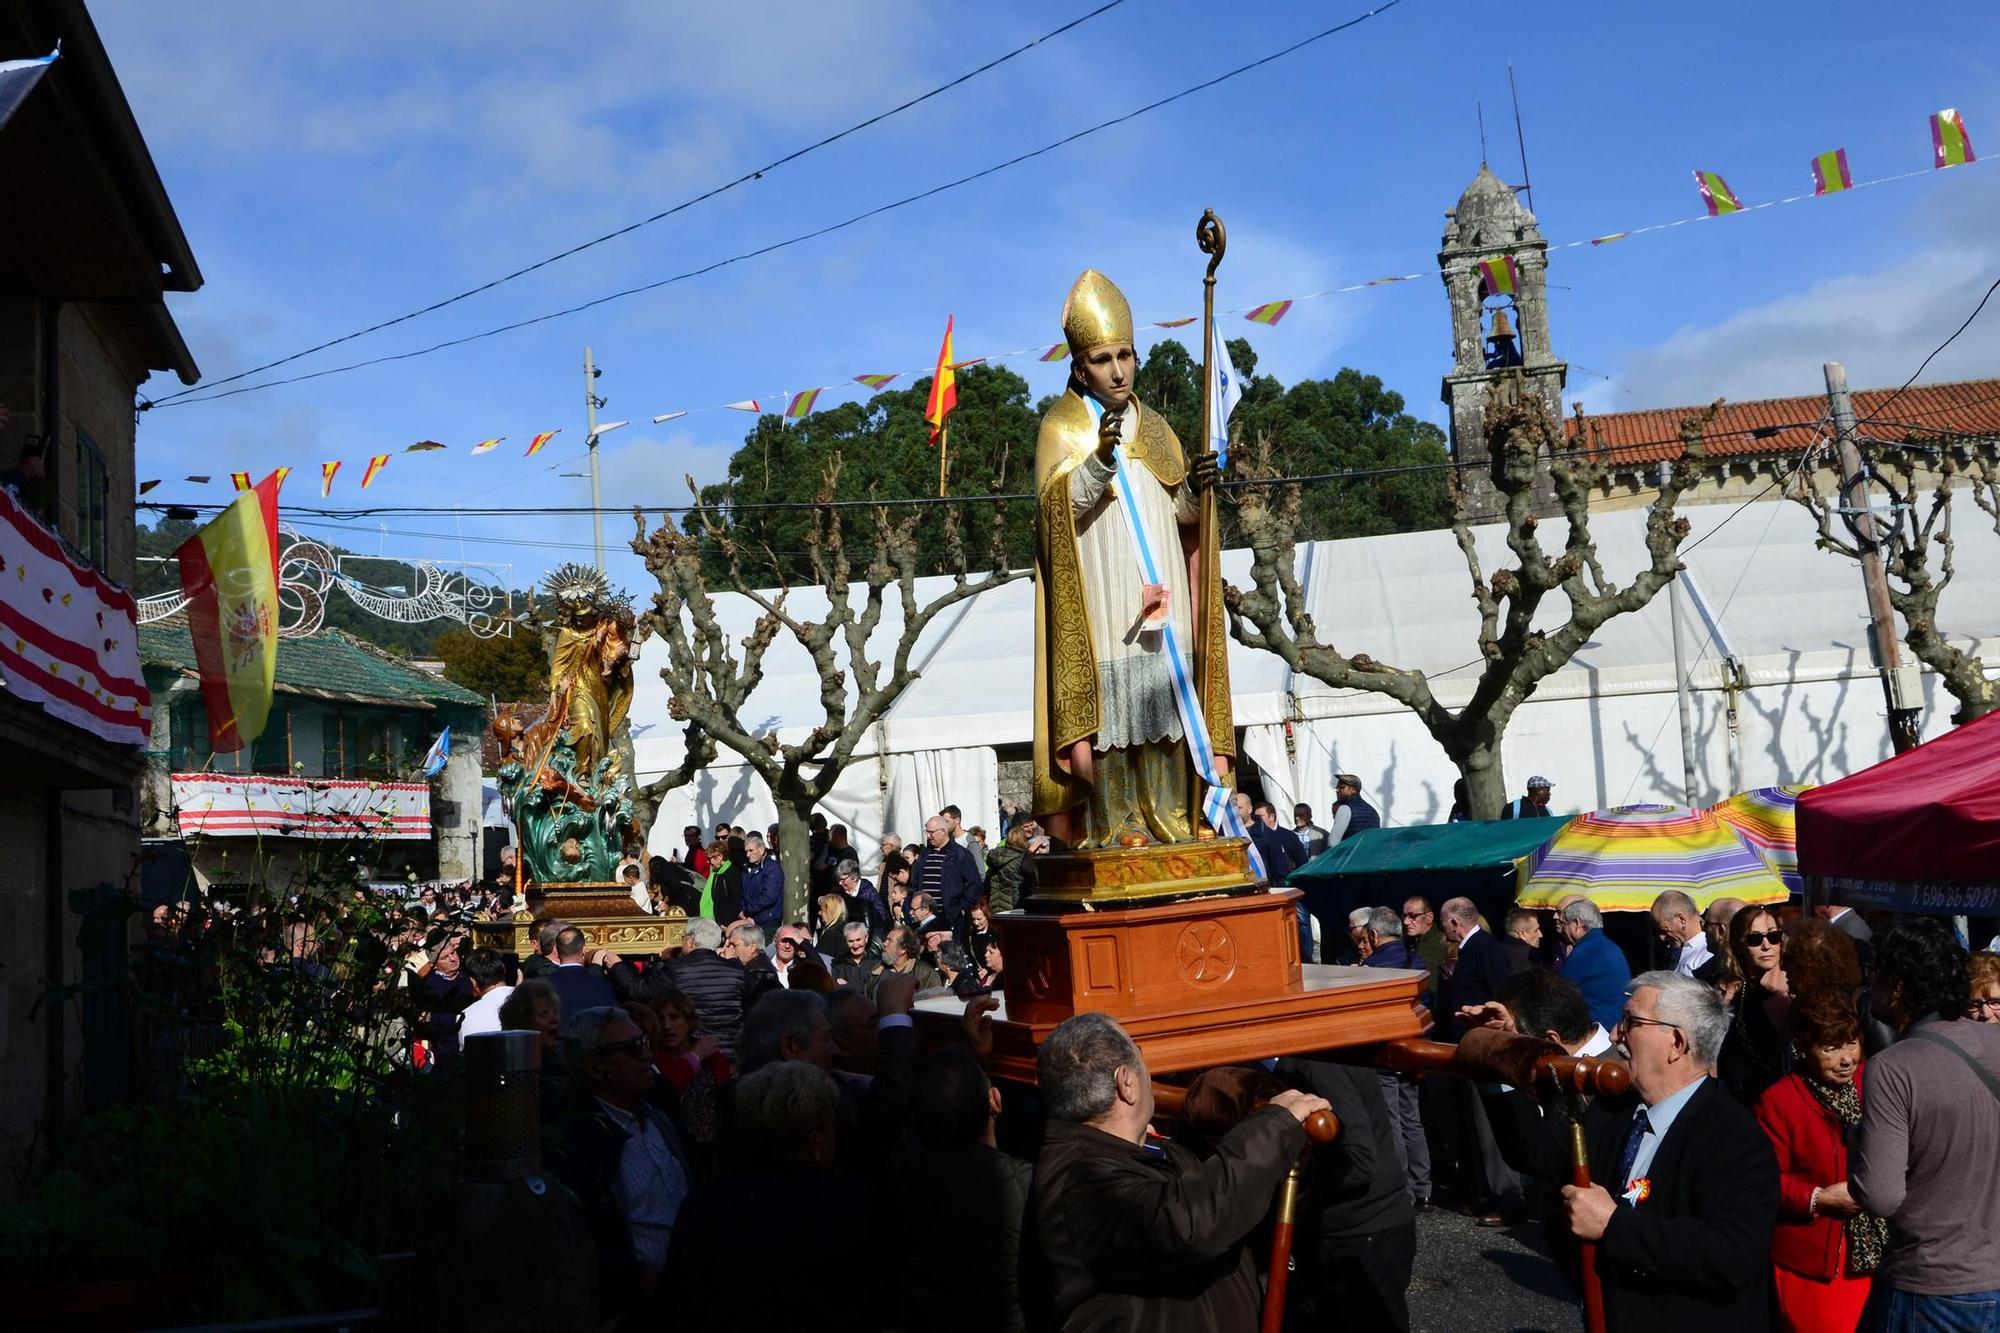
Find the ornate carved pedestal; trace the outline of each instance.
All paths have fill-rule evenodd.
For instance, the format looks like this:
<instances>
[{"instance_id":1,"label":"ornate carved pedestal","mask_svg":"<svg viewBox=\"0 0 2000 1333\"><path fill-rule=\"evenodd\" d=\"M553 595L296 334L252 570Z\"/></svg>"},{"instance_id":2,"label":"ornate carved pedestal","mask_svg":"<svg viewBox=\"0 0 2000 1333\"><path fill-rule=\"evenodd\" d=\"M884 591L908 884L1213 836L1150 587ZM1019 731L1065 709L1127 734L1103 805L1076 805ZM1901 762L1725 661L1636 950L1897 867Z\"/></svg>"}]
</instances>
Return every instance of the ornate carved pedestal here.
<instances>
[{"instance_id":1,"label":"ornate carved pedestal","mask_svg":"<svg viewBox=\"0 0 2000 1333\"><path fill-rule=\"evenodd\" d=\"M639 911L623 884L587 884L548 889L543 916L565 918L584 933L588 949L607 948L636 957L650 957L680 944L688 918L676 908L655 916ZM474 923L473 932L479 946L509 950L523 958L535 950L535 935L540 923L517 915L515 921Z\"/></svg>"},{"instance_id":2,"label":"ornate carved pedestal","mask_svg":"<svg viewBox=\"0 0 2000 1333\"><path fill-rule=\"evenodd\" d=\"M1004 1006L996 1015L992 1074L1033 1083L1036 1047L1045 1034L1074 1013L1099 1010L1115 1017L1138 1042L1153 1072L1160 1073L1416 1037L1421 1030L1412 1010L1423 972L1304 964L1300 958L1296 891L1267 892L1248 884L1247 864L1226 893L1202 892L1231 863L1245 863L1242 840L1216 840L1179 846L1088 853L1039 861L1042 891L1024 910L995 916L1006 964ZM943 996L918 1002L920 1025L940 1031L958 1021L964 1002ZM1129 901L1124 894L1134 884L1152 887L1151 901ZM1183 895L1161 901L1160 888ZM1182 867L1192 872L1185 880L1171 877Z\"/></svg>"}]
</instances>

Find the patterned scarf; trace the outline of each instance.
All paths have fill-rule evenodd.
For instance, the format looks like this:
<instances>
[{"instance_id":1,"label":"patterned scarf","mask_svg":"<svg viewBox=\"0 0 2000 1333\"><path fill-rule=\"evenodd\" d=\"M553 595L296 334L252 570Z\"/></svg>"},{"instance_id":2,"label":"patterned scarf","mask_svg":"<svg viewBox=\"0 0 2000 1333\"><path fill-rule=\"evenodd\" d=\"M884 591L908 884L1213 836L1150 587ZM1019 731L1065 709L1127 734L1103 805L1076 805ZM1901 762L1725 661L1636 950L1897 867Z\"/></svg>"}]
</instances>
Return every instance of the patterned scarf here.
<instances>
[{"instance_id":1,"label":"patterned scarf","mask_svg":"<svg viewBox=\"0 0 2000 1333\"><path fill-rule=\"evenodd\" d=\"M1847 1241L1846 1271L1851 1277L1874 1272L1884 1257L1888 1236L1887 1220L1862 1211L1844 1220L1844 1228ZM1816 1100L1834 1115L1843 1128L1843 1137L1850 1137L1860 1123L1862 1115L1861 1099L1856 1085L1850 1082L1837 1088L1828 1086L1807 1075L1803 1081Z\"/></svg>"}]
</instances>

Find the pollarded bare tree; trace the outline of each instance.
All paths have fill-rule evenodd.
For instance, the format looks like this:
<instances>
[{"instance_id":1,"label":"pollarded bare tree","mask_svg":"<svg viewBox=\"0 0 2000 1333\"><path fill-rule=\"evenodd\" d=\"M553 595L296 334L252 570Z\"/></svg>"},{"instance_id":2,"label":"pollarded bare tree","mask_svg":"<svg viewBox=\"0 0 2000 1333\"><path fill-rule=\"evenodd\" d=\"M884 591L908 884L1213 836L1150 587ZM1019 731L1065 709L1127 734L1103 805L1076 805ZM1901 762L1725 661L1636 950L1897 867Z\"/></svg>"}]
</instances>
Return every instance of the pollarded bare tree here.
<instances>
[{"instance_id":1,"label":"pollarded bare tree","mask_svg":"<svg viewBox=\"0 0 2000 1333\"><path fill-rule=\"evenodd\" d=\"M1241 644L1274 652L1294 670L1335 687L1382 693L1414 711L1465 779L1473 819L1499 818L1507 797L1500 742L1510 719L1544 679L1565 666L1607 620L1643 608L1681 569L1678 552L1689 525L1674 513L1681 494L1703 468L1703 419L1683 423L1683 456L1669 471L1646 521L1647 565L1622 585L1607 577L1589 531L1589 495L1599 469L1588 456L1572 457L1557 424L1522 387L1518 374L1497 384L1486 418L1493 481L1505 516L1507 545L1517 563L1487 575L1483 570L1466 499L1454 484L1454 529L1479 614L1477 645L1483 665L1469 698L1455 710L1441 701L1423 670L1395 666L1321 642L1295 571L1296 486L1252 485L1233 491L1253 555L1253 589L1226 589L1232 632ZM1546 476L1569 528L1560 550L1547 550L1537 534L1536 490ZM1549 629L1535 625L1548 595L1559 590L1567 597L1568 617Z\"/></svg>"},{"instance_id":2,"label":"pollarded bare tree","mask_svg":"<svg viewBox=\"0 0 2000 1333\"><path fill-rule=\"evenodd\" d=\"M1991 517L2000 532L2000 474L1989 459L1973 456L1963 460L1950 445L1877 443L1871 455L1870 477L1888 496L1891 507L1886 533L1880 514L1874 516L1890 604L1903 624L1903 641L1920 661L1934 670L1960 705L1953 722L1963 724L2000 707L2000 681L1988 678L1979 658L1953 643L1938 623L1939 602L1956 573L1952 517L1954 481L1962 476L1975 503ZM1860 562L1868 547L1857 525L1848 524L1836 483L1803 479L1791 490L1792 497L1815 516L1820 547Z\"/></svg>"},{"instance_id":3,"label":"pollarded bare tree","mask_svg":"<svg viewBox=\"0 0 2000 1333\"><path fill-rule=\"evenodd\" d=\"M1005 500L993 499L986 572L968 568L962 504L939 505L952 579L948 586L924 600L917 586L920 551L915 535L929 508L911 505L898 516L887 504L870 507L872 550L856 581L836 497L840 458L828 462L814 507L809 546L815 580L828 601L824 618L810 619L790 608L790 585L760 589L755 573L773 577L784 565L770 552L746 552L721 517L696 491L696 506L682 529L669 520L649 534L644 513L634 513L638 531L633 544L660 586L640 631L661 638L669 652L661 674L671 693L670 715L689 724L690 735L735 752L763 779L779 808L780 848L786 883L784 920L809 918L809 819L814 807L827 796L863 738L919 675L910 666L911 655L927 627L945 609L1027 574L1005 568ZM743 709L763 676L765 656L782 631L807 651L818 671L823 719L803 740L787 744L743 719ZM703 560L704 546L721 552L728 570L725 589L751 601L761 613L748 637L732 643L717 615ZM891 597L901 608L900 632L892 644L871 647L870 640ZM691 755L655 796L688 779L707 761Z\"/></svg>"}]
</instances>

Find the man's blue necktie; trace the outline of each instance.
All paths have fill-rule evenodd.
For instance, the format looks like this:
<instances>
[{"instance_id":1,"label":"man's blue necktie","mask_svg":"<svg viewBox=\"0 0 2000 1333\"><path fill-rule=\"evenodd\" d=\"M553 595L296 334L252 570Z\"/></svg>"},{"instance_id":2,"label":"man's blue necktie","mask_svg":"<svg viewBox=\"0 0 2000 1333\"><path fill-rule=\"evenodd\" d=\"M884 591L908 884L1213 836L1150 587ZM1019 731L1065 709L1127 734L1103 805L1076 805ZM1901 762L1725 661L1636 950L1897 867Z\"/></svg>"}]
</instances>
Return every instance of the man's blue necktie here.
<instances>
[{"instance_id":1,"label":"man's blue necktie","mask_svg":"<svg viewBox=\"0 0 2000 1333\"><path fill-rule=\"evenodd\" d=\"M1651 1128L1645 1107L1638 1107L1635 1112L1623 1150L1617 1180L1621 1191L1629 1184L1631 1173L1640 1151L1643 1140Z\"/></svg>"}]
</instances>

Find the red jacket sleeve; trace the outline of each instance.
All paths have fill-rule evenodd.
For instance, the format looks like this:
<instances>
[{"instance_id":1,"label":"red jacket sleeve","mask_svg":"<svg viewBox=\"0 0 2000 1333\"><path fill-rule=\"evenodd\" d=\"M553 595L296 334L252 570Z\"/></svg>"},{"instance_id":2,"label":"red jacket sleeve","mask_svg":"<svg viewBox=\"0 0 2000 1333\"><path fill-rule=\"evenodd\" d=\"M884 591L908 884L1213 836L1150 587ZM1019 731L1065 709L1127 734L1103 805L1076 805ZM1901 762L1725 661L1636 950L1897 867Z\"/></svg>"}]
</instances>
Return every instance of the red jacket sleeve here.
<instances>
[{"instance_id":1,"label":"red jacket sleeve","mask_svg":"<svg viewBox=\"0 0 2000 1333\"><path fill-rule=\"evenodd\" d=\"M1755 1107L1757 1121L1771 1144L1779 1170L1779 1210L1781 1216L1796 1219L1808 1218L1811 1197L1816 1187L1828 1183L1813 1178L1812 1165L1801 1151L1798 1131L1808 1127L1799 1124L1799 1116L1811 1110L1798 1105L1797 1089L1791 1078L1787 1077L1774 1084L1761 1095Z\"/></svg>"}]
</instances>

